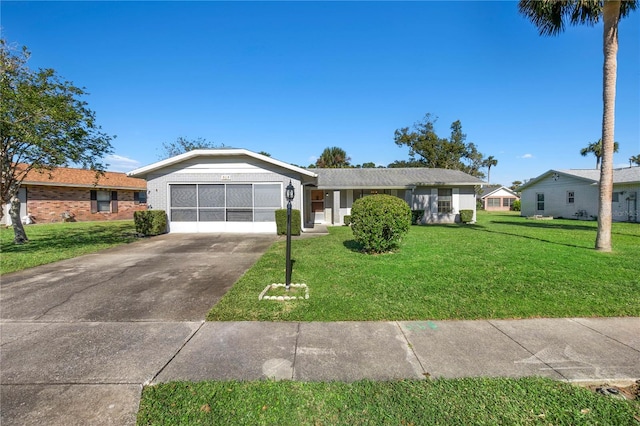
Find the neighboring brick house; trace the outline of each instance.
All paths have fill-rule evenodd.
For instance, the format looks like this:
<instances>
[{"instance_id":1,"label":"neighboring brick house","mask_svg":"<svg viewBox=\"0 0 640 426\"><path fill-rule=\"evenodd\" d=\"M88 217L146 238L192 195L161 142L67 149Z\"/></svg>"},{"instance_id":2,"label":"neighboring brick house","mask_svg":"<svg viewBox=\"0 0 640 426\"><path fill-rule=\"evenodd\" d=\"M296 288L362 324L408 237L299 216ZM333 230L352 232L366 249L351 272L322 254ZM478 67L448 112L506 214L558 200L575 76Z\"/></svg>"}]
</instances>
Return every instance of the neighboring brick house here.
<instances>
[{"instance_id":1,"label":"neighboring brick house","mask_svg":"<svg viewBox=\"0 0 640 426\"><path fill-rule=\"evenodd\" d=\"M480 196L484 210L489 211L507 211L511 209L513 202L520 199L518 194L510 189L503 186L498 185L496 186L491 186L483 187Z\"/></svg>"},{"instance_id":2,"label":"neighboring brick house","mask_svg":"<svg viewBox=\"0 0 640 426\"><path fill-rule=\"evenodd\" d=\"M146 210L146 180L128 177L125 173L107 172L97 178L94 171L81 169L60 167L50 171L30 171L22 184L18 195L21 202L21 219L29 215L35 223L46 223L66 221L96 221L132 219L134 211ZM11 223L8 213L8 207L6 205L2 222L7 224Z\"/></svg>"}]
</instances>

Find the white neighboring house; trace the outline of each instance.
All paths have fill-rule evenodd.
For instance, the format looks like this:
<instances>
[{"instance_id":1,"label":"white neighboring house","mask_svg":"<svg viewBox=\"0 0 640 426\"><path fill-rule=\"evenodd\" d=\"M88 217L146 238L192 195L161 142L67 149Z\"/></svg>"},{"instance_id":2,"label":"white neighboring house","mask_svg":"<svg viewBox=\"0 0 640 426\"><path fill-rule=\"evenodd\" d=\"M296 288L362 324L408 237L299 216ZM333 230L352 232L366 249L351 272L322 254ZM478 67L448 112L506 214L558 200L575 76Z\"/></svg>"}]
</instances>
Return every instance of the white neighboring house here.
<instances>
[{"instance_id":1,"label":"white neighboring house","mask_svg":"<svg viewBox=\"0 0 640 426\"><path fill-rule=\"evenodd\" d=\"M598 213L598 204L600 169L581 169L579 170L550 170L524 184L521 188L521 215L526 217L535 215L552 216L558 218L574 218L584 220L596 220ZM640 184L640 166L617 169L613 170L612 220L620 222L640 222L639 206Z\"/></svg>"},{"instance_id":2,"label":"white neighboring house","mask_svg":"<svg viewBox=\"0 0 640 426\"><path fill-rule=\"evenodd\" d=\"M316 224L343 225L345 216L350 214L353 202L363 196L374 194L389 194L405 200L413 210L424 211L420 223L451 223L460 221L460 210L472 210L475 221L475 187L484 184L481 180L460 171L452 170L419 168L333 169L305 169L244 149L213 149L192 151L131 171L127 175L147 180L147 205L149 210L163 210L167 212L170 232L276 232L275 210L286 208L284 190L290 181L296 190L291 208L301 210L301 228L311 228Z\"/></svg>"}]
</instances>

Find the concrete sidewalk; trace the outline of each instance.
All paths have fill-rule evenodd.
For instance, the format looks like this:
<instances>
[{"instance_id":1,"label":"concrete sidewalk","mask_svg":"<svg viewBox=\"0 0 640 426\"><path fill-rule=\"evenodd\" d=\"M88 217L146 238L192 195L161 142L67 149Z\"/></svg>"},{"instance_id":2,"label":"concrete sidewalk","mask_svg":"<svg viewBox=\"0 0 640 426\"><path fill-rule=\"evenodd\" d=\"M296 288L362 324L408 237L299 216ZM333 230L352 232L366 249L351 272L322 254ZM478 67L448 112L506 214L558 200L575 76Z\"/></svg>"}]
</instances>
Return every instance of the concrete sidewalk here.
<instances>
[{"instance_id":1,"label":"concrete sidewalk","mask_svg":"<svg viewBox=\"0 0 640 426\"><path fill-rule=\"evenodd\" d=\"M141 389L145 385L177 380L257 380L269 378L306 381L352 381L362 379L385 380L489 376L498 377L544 376L559 380L604 383L625 383L640 378L640 318L577 319L532 319L526 320L297 323L273 322L6 322L0 323L2 368L1 372L2 425L135 424Z\"/></svg>"},{"instance_id":2,"label":"concrete sidewalk","mask_svg":"<svg viewBox=\"0 0 640 426\"><path fill-rule=\"evenodd\" d=\"M248 322L206 322L152 382L156 383L177 380L224 380L231 379L254 380L269 378L306 381L353 381L363 379L384 380L489 376L498 377L544 376L563 381L620 381L640 378L640 318L608 318L604 319L555 319L460 321L293 323Z\"/></svg>"}]
</instances>

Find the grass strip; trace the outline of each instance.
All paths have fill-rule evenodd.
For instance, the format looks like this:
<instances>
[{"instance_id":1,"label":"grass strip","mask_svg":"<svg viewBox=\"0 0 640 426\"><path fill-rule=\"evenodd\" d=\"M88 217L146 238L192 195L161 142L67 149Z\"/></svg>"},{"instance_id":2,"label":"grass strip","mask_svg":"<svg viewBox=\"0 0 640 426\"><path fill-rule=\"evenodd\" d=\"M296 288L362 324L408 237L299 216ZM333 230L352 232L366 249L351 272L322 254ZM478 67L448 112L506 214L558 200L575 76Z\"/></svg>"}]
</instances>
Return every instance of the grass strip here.
<instances>
[{"instance_id":1,"label":"grass strip","mask_svg":"<svg viewBox=\"0 0 640 426\"><path fill-rule=\"evenodd\" d=\"M13 244L14 234L13 228L6 228L0 229L0 247L2 255L0 257L0 275L87 254L118 245L127 243L137 240L135 226L132 220L126 221L57 223L49 224L40 224L24 226L30 242L20 245Z\"/></svg>"},{"instance_id":2,"label":"grass strip","mask_svg":"<svg viewBox=\"0 0 640 426\"><path fill-rule=\"evenodd\" d=\"M255 381L202 382L196 383L176 382L146 387L143 391L137 425L161 424L166 425L321 425L480 425L551 425L638 425L634 417L640 415L640 404L634 401L619 400L599 395L579 387L543 378L521 378L517 379L497 378L475 378L471 379L441 379L433 381L398 381L384 382L360 381L352 383L329 382Z\"/></svg>"}]
</instances>

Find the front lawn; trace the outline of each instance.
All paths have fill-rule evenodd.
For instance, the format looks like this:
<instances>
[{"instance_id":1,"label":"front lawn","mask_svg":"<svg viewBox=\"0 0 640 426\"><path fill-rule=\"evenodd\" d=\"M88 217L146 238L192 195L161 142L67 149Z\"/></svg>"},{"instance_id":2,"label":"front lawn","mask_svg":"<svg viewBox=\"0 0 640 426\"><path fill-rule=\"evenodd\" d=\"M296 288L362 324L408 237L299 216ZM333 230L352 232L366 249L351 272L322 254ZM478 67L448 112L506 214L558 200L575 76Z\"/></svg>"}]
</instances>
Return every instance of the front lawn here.
<instances>
[{"instance_id":1,"label":"front lawn","mask_svg":"<svg viewBox=\"0 0 640 426\"><path fill-rule=\"evenodd\" d=\"M596 222L569 220L538 221L525 219L514 214L478 212L479 220L476 225L447 225L413 226L398 252L372 256L360 253L349 227L332 227L328 236L294 240L292 245L293 283L307 283L310 299L281 302L258 300L259 293L269 284L283 282L285 273L285 242L278 242L247 272L209 313L208 320L334 321L513 318L549 317L640 316L640 276L638 264L640 241L640 224L613 223L613 253L601 253L594 250Z\"/></svg>"},{"instance_id":2,"label":"front lawn","mask_svg":"<svg viewBox=\"0 0 640 426\"><path fill-rule=\"evenodd\" d=\"M453 425L487 424L518 425L530 424L551 425L637 425L634 416L640 415L640 406L637 402L623 401L598 395L583 388L542 378L500 379L473 378L469 379L450 379L382 382L362 381L351 383L331 382L327 383L286 381L170 383L144 387L137 424L142 425L155 424L188 425L194 424L243 425Z\"/></svg>"},{"instance_id":3,"label":"front lawn","mask_svg":"<svg viewBox=\"0 0 640 426\"><path fill-rule=\"evenodd\" d=\"M0 275L32 267L75 257L136 240L135 226L132 220L126 221L57 223L29 225L24 227L30 242L20 245L13 244L14 234L13 228L0 228L0 246L1 250Z\"/></svg>"}]
</instances>

